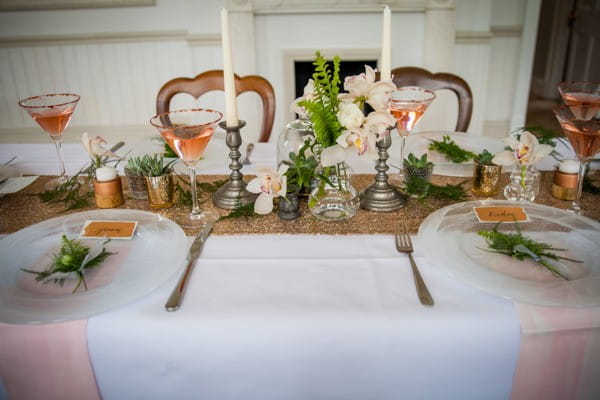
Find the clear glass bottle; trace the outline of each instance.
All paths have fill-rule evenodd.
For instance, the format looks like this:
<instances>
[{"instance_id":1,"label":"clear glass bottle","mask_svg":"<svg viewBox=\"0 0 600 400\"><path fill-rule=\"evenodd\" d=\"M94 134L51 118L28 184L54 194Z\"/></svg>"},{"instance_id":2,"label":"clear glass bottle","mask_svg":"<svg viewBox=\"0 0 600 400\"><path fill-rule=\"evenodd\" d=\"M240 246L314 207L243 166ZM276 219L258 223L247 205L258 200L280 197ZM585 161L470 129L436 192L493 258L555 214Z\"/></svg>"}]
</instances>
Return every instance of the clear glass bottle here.
<instances>
[{"instance_id":1,"label":"clear glass bottle","mask_svg":"<svg viewBox=\"0 0 600 400\"><path fill-rule=\"evenodd\" d=\"M278 138L277 145L277 165L281 164L281 162L290 160L289 155L291 152L296 154L307 138L314 138L314 134L311 121L308 119L299 118L289 123L288 123Z\"/></svg>"}]
</instances>

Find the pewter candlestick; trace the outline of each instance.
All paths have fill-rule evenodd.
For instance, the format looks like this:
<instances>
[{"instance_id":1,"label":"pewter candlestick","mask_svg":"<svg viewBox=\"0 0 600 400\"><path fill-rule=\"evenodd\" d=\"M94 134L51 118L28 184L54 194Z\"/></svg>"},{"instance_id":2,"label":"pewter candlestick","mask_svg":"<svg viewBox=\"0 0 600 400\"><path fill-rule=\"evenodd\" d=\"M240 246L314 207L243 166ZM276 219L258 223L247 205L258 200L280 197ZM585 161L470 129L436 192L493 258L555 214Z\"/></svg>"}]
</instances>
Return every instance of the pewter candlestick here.
<instances>
[{"instance_id":1,"label":"pewter candlestick","mask_svg":"<svg viewBox=\"0 0 600 400\"><path fill-rule=\"evenodd\" d=\"M212 198L213 204L220 208L229 209L233 209L241 205L246 205L256 200L257 194L246 191L246 184L242 179L243 175L240 171L242 165L240 161L241 155L239 148L242 143L240 129L244 127L246 123L240 120L238 126L228 127L225 122L219 123L219 126L226 131L226 143L230 150L229 156L232 161L229 166L232 171L227 182L215 192Z\"/></svg>"},{"instance_id":2,"label":"pewter candlestick","mask_svg":"<svg viewBox=\"0 0 600 400\"><path fill-rule=\"evenodd\" d=\"M395 188L389 185L386 172L389 168L386 161L389 157L387 149L391 146L391 131L386 136L376 144L378 151L379 158L376 164L375 168L378 172L375 176L375 182L360 193L360 207L366 210L378 212L391 212L403 207L406 201L406 196L401 193Z\"/></svg>"}]
</instances>

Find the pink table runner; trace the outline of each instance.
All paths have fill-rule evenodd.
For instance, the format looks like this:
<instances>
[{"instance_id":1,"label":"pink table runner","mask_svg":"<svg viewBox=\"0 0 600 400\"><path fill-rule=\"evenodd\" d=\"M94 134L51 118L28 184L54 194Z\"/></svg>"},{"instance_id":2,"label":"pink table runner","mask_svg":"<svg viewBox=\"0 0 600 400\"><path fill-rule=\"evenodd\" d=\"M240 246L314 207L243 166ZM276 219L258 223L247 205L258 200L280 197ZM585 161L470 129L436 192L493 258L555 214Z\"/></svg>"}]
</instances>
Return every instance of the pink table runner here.
<instances>
[{"instance_id":1,"label":"pink table runner","mask_svg":"<svg viewBox=\"0 0 600 400\"><path fill-rule=\"evenodd\" d=\"M520 348L513 386L512 400L542 399L546 400L561 399L600 399L600 307L578 308L548 307L519 303L515 303L521 324L521 339Z\"/></svg>"},{"instance_id":2,"label":"pink table runner","mask_svg":"<svg viewBox=\"0 0 600 400\"><path fill-rule=\"evenodd\" d=\"M86 328L88 320L77 320L62 323L42 325L16 325L0 324L0 377L10 399L79 400L96 400L100 397L88 351Z\"/></svg>"}]
</instances>

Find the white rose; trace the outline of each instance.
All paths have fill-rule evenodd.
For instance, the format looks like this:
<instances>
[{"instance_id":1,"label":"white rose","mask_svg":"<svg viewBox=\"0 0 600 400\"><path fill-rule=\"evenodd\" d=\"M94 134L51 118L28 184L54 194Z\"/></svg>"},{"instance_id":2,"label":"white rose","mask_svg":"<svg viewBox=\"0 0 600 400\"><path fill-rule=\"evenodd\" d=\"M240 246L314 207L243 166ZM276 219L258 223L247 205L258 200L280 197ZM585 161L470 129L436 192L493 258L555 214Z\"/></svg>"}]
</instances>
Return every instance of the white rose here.
<instances>
[{"instance_id":1,"label":"white rose","mask_svg":"<svg viewBox=\"0 0 600 400\"><path fill-rule=\"evenodd\" d=\"M360 108L354 103L347 103L341 102L339 108L337 116L338 120L342 126L349 130L361 127L365 119L364 115Z\"/></svg>"}]
</instances>

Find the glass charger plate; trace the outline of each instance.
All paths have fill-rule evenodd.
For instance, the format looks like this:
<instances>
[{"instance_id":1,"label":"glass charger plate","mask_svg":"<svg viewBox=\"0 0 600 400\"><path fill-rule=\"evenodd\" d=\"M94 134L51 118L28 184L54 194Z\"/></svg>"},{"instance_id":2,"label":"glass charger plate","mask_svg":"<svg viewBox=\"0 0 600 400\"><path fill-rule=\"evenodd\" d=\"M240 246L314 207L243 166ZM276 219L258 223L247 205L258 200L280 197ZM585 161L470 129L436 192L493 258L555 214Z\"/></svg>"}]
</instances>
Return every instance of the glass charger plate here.
<instances>
[{"instance_id":1,"label":"glass charger plate","mask_svg":"<svg viewBox=\"0 0 600 400\"><path fill-rule=\"evenodd\" d=\"M431 243L427 255L435 265L457 279L487 292L511 299L534 304L553 306L585 306L600 305L600 258L597 253L600 248L600 224L590 219L558 209L533 203L523 203L497 200L467 202L449 206L436 211L425 219L419 229L419 243ZM530 259L521 261L505 255L491 253L484 238L476 234L480 230L492 230L496 224L479 222L473 210L474 206L521 206L528 215L531 221L518 223L523 235L568 251L556 252L560 256L581 260L582 264L561 260L548 260L571 279L566 281L556 277L549 271ZM499 232L516 232L515 223L502 223L499 228Z\"/></svg>"},{"instance_id":2,"label":"glass charger plate","mask_svg":"<svg viewBox=\"0 0 600 400\"><path fill-rule=\"evenodd\" d=\"M458 164L448 161L445 156L437 152L428 149L431 140L442 141L444 135L449 135L454 142L463 149L478 154L485 149L494 154L504 149L505 145L501 140L493 138L470 133L442 131L432 131L430 132L419 132L409 135L406 140L406 155L413 153L419 157L423 154L427 154L429 160L435 163L434 174L447 176L466 177L471 177L473 174L473 160ZM509 171L506 167L504 170Z\"/></svg>"},{"instance_id":3,"label":"glass charger plate","mask_svg":"<svg viewBox=\"0 0 600 400\"><path fill-rule=\"evenodd\" d=\"M51 219L23 229L0 240L0 322L26 324L55 322L83 318L123 306L143 297L161 285L183 266L187 252L188 243L185 234L179 226L169 219L145 211L113 209L88 211ZM87 292L82 287L75 293L71 293L76 283L75 279L67 280L62 287L52 282L45 284L35 281L35 275L24 272L20 269L43 270L48 266L54 253L60 248L60 238L64 232L68 238L77 238L86 220L138 221L138 225L132 240L112 240L106 246L107 250L117 254L110 256L96 269L86 273ZM96 239L80 239L89 248L98 243Z\"/></svg>"}]
</instances>

